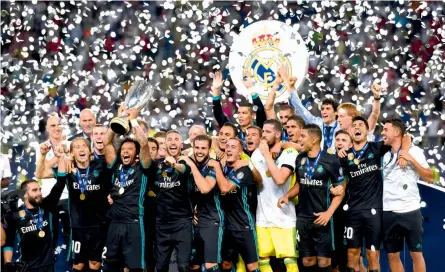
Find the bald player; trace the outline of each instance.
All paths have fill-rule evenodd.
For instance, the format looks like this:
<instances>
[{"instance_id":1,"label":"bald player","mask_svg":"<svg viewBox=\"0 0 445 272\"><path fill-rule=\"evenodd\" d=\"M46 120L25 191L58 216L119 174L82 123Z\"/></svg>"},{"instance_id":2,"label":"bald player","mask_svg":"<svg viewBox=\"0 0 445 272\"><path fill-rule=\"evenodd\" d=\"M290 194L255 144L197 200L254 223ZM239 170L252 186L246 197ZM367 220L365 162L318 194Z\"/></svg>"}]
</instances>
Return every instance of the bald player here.
<instances>
[{"instance_id":1,"label":"bald player","mask_svg":"<svg viewBox=\"0 0 445 272\"><path fill-rule=\"evenodd\" d=\"M80 114L79 126L81 130L81 132L69 138L68 141L71 141L78 137L82 137L87 139L87 140L91 142L91 138L93 130L96 124L96 118L94 114L91 109L83 109Z\"/></svg>"},{"instance_id":2,"label":"bald player","mask_svg":"<svg viewBox=\"0 0 445 272\"><path fill-rule=\"evenodd\" d=\"M51 149L45 154L46 158L46 165L48 165L52 168L57 166L57 158L54 153L55 147L60 145L67 150L67 148L64 144L64 138L62 134L62 126L59 118L56 113L51 113L48 118L46 125L46 131L48 135L48 140L44 142L50 143ZM66 187L61 196L58 204L57 209L55 214L58 215L62 223L63 229L64 244L69 246L70 238L70 221L69 217L68 196L68 192ZM47 178L43 179L38 179L41 185L42 197L48 196L54 186L57 182L56 178ZM41 155L40 148L40 143L38 149L36 153L36 162L38 162Z\"/></svg>"},{"instance_id":3,"label":"bald player","mask_svg":"<svg viewBox=\"0 0 445 272\"><path fill-rule=\"evenodd\" d=\"M182 153L182 155L191 156L193 153L193 143L195 138L199 135L205 135L206 133L206 131L204 127L200 125L194 125L189 129L188 136L189 134L189 138L188 140L190 144L191 145L184 148L185 149Z\"/></svg>"}]
</instances>

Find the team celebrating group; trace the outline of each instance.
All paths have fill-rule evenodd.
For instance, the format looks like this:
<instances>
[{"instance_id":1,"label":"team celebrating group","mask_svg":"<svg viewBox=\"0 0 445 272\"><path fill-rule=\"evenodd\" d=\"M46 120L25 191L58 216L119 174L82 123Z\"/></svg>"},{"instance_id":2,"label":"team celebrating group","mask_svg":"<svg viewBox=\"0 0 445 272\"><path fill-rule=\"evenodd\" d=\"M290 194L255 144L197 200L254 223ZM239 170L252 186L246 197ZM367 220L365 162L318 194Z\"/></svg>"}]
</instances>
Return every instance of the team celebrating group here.
<instances>
[{"instance_id":1,"label":"team celebrating group","mask_svg":"<svg viewBox=\"0 0 445 272\"><path fill-rule=\"evenodd\" d=\"M40 145L37 157L36 180L27 180L20 185L25 203L3 220L6 242L3 249L4 262L11 262L15 243L19 243L20 261L28 266L26 271L54 271L55 256L54 251L57 242L59 210L66 210L67 220L63 232L69 244L69 257L74 271L88 270L93 271L169 271L171 255L176 250L177 271L232 271L237 263L237 271L362 271L361 248L365 245L369 271L380 271L379 256L382 244L388 254L391 271L404 271L399 255L406 242L411 254L415 271L426 271L422 250L422 222L417 184L419 178L432 183L433 174L421 149L413 145L402 121L398 119L385 120L381 135L382 141L375 142L373 134L380 115L380 88L376 83L371 87L374 98L372 113L366 120L352 103L338 104L334 99L323 99L321 107L321 117L314 117L303 105L294 88L296 80L280 67L265 106L256 93L252 79L246 77L245 84L252 94L253 105L246 102L238 105L237 120L231 122L221 108L220 91L224 81L221 74L216 72L212 86L214 116L220 127L218 136L209 137L204 127L196 125L189 129L190 147L186 147L178 130L160 131L150 137L150 128L135 109L119 108L118 115L126 114L131 125L131 134L124 138L103 125L97 125L92 110L84 109L80 115L81 133L64 141L59 117L52 115L46 120L49 139ZM289 92L289 103L280 105L278 117L274 110L275 92L283 83Z\"/></svg>"}]
</instances>

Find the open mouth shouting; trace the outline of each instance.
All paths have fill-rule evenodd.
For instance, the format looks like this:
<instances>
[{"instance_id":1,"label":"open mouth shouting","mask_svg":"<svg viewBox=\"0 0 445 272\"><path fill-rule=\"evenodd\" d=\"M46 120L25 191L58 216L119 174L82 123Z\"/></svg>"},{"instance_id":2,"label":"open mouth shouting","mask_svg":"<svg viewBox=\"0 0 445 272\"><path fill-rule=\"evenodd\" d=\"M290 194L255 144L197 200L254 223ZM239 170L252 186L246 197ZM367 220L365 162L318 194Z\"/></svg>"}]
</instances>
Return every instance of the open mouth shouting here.
<instances>
[{"instance_id":1,"label":"open mouth shouting","mask_svg":"<svg viewBox=\"0 0 445 272\"><path fill-rule=\"evenodd\" d=\"M81 161L83 161L87 159L87 154L84 152L80 152L79 155Z\"/></svg>"},{"instance_id":2,"label":"open mouth shouting","mask_svg":"<svg viewBox=\"0 0 445 272\"><path fill-rule=\"evenodd\" d=\"M253 150L255 147L255 146L254 142L250 141L247 141L247 147L249 150Z\"/></svg>"},{"instance_id":3,"label":"open mouth shouting","mask_svg":"<svg viewBox=\"0 0 445 272\"><path fill-rule=\"evenodd\" d=\"M127 154L125 154L122 156L122 160L125 165L127 165L131 163L131 156Z\"/></svg>"},{"instance_id":4,"label":"open mouth shouting","mask_svg":"<svg viewBox=\"0 0 445 272\"><path fill-rule=\"evenodd\" d=\"M178 147L176 145L172 145L168 148L170 152L171 153L176 154L178 151Z\"/></svg>"},{"instance_id":5,"label":"open mouth shouting","mask_svg":"<svg viewBox=\"0 0 445 272\"><path fill-rule=\"evenodd\" d=\"M96 141L95 143L96 147L103 148L103 141Z\"/></svg>"}]
</instances>

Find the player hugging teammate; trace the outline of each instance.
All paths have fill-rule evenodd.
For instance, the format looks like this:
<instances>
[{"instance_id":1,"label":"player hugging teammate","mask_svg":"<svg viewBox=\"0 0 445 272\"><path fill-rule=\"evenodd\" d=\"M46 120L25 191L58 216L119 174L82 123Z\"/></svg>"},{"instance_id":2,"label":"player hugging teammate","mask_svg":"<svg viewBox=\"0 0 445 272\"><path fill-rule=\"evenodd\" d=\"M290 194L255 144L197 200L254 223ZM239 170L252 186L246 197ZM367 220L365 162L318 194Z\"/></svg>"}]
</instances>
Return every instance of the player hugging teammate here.
<instances>
[{"instance_id":1,"label":"player hugging teammate","mask_svg":"<svg viewBox=\"0 0 445 272\"><path fill-rule=\"evenodd\" d=\"M416 271L426 271L422 250L420 199L416 183L419 176L426 181L432 182L432 173L420 149L412 146L402 121L396 119L386 120L382 134L383 141L374 142L372 133L378 120L380 92L377 84L372 87L374 97L373 112L368 119L362 117L352 103L339 104L333 99L322 100L321 117L314 117L302 104L294 89L295 80L280 69L274 89L284 81L290 92L290 105L280 107L278 119L270 104L255 107L246 103L239 105L237 120L229 120L221 110L219 91L223 82L219 73L213 85L213 102L217 119L221 126L219 136L209 137L204 128L194 126L190 132L190 148L182 153L183 141L179 131L159 132L149 139L147 124L138 118L138 111L121 109L119 115L126 113L131 123L132 136L118 139L111 130L99 125L91 129L92 142L82 137L73 138L68 149L61 146L53 139L41 145L36 175L40 178L57 178L50 195L42 199L39 185L34 179L23 183L24 205L5 216L4 225L6 234L5 261L12 261L12 246L17 233L20 239L19 246L27 271L54 271L54 242L53 215L64 186L68 189L71 242L70 255L74 271L120 271L169 271L172 254L176 252L177 271L232 271L236 263L237 271L309 271L360 271L363 265L359 255L365 245L369 271L380 271L379 252L382 242L387 251L392 271L403 271L399 253L406 238ZM256 93L252 91L252 98L256 104L261 103ZM253 85L248 78L245 86L250 89Z\"/></svg>"}]
</instances>

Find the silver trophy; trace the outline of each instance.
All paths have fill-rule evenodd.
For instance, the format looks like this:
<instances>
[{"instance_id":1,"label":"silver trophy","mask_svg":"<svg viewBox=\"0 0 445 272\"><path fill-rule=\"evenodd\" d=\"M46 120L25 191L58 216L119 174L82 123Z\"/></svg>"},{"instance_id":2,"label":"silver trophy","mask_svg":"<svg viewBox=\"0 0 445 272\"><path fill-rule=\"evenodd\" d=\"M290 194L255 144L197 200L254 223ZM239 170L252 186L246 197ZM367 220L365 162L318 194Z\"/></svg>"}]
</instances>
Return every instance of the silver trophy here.
<instances>
[{"instance_id":1,"label":"silver trophy","mask_svg":"<svg viewBox=\"0 0 445 272\"><path fill-rule=\"evenodd\" d=\"M138 80L133 83L131 87L126 96L124 103L127 110L132 108L136 109L140 111L146 106L153 95L154 87L144 80ZM127 134L131 130L130 123L127 119L127 117L124 113L124 115L117 117L113 118L110 123L110 127L116 134L123 135Z\"/></svg>"}]
</instances>

